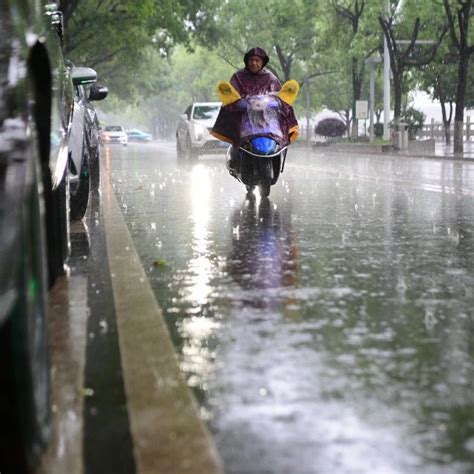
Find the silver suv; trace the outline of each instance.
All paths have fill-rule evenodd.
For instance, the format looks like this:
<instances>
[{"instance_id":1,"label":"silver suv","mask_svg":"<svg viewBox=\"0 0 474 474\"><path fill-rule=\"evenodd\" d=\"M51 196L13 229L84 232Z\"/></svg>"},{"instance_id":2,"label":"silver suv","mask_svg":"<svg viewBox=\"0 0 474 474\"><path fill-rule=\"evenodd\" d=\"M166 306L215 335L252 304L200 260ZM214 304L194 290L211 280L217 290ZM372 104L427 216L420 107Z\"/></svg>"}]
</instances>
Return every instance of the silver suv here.
<instances>
[{"instance_id":1,"label":"silver suv","mask_svg":"<svg viewBox=\"0 0 474 474\"><path fill-rule=\"evenodd\" d=\"M219 140L212 136L209 132L213 127L221 106L221 102L196 102L189 106L180 118L176 133L176 141L178 158L196 159L199 155L210 154L218 154L225 153L229 145Z\"/></svg>"}]
</instances>

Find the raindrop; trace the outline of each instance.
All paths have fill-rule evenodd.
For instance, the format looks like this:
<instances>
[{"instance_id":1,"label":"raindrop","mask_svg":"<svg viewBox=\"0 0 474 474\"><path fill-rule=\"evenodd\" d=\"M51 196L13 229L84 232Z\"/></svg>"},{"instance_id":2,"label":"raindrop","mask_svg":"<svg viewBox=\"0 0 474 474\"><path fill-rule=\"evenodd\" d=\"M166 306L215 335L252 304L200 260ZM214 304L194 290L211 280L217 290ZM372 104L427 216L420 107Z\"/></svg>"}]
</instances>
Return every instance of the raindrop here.
<instances>
[{"instance_id":1,"label":"raindrop","mask_svg":"<svg viewBox=\"0 0 474 474\"><path fill-rule=\"evenodd\" d=\"M474 452L474 437L470 437L466 442L464 446L467 451Z\"/></svg>"},{"instance_id":2,"label":"raindrop","mask_svg":"<svg viewBox=\"0 0 474 474\"><path fill-rule=\"evenodd\" d=\"M102 335L103 334L107 333L108 327L107 322L105 320L101 320L99 324L101 331Z\"/></svg>"}]
</instances>

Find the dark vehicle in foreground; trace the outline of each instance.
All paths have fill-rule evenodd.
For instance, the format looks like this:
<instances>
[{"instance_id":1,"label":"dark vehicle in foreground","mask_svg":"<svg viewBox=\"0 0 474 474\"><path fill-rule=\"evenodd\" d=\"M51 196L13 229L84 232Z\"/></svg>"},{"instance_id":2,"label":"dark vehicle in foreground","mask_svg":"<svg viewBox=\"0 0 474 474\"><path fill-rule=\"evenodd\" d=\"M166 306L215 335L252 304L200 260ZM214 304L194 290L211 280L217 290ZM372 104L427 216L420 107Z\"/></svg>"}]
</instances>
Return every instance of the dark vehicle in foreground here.
<instances>
[{"instance_id":1,"label":"dark vehicle in foreground","mask_svg":"<svg viewBox=\"0 0 474 474\"><path fill-rule=\"evenodd\" d=\"M137 129L127 130L127 135L129 143L130 142L145 142L143 143L150 142L152 139L152 135L150 134Z\"/></svg>"},{"instance_id":2,"label":"dark vehicle in foreground","mask_svg":"<svg viewBox=\"0 0 474 474\"><path fill-rule=\"evenodd\" d=\"M72 220L82 219L87 209L90 190L98 190L100 183L100 170L99 123L96 110L92 102L105 99L109 90L103 86L96 85L97 75L95 70L85 67L72 67L72 78L75 92L73 120L69 142L69 158L68 162L70 194L70 216Z\"/></svg>"},{"instance_id":3,"label":"dark vehicle in foreground","mask_svg":"<svg viewBox=\"0 0 474 474\"><path fill-rule=\"evenodd\" d=\"M220 110L221 106L221 102L198 102L191 105L186 109L185 113L181 115L176 132L176 143L178 158L193 159L197 159L199 155L210 154L223 154L227 150L228 145L214 137L209 133L212 128Z\"/></svg>"},{"instance_id":4,"label":"dark vehicle in foreground","mask_svg":"<svg viewBox=\"0 0 474 474\"><path fill-rule=\"evenodd\" d=\"M20 474L32 471L47 441L50 425L49 369L47 345L47 288L63 271L69 248L69 229L67 164L68 140L72 115L73 92L71 79L62 57L62 16L55 4L27 1L0 0L0 297L0 472Z\"/></svg>"}]
</instances>

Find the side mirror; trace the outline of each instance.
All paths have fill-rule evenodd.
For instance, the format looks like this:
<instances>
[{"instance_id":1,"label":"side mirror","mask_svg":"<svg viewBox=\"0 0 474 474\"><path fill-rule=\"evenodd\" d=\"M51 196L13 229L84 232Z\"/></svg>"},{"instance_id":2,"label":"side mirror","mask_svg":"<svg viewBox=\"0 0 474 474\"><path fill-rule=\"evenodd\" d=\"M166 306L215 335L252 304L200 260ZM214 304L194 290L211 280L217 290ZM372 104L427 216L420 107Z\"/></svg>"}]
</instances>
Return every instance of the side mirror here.
<instances>
[{"instance_id":1,"label":"side mirror","mask_svg":"<svg viewBox=\"0 0 474 474\"><path fill-rule=\"evenodd\" d=\"M89 95L89 100L92 101L97 101L102 100L106 98L108 94L108 88L105 86L97 85L93 85L90 90Z\"/></svg>"},{"instance_id":2,"label":"side mirror","mask_svg":"<svg viewBox=\"0 0 474 474\"><path fill-rule=\"evenodd\" d=\"M97 74L95 70L91 68L83 67L74 67L71 75L74 86L92 84L96 82L97 78Z\"/></svg>"},{"instance_id":3,"label":"side mirror","mask_svg":"<svg viewBox=\"0 0 474 474\"><path fill-rule=\"evenodd\" d=\"M187 114L181 114L181 119L186 121L190 119L189 118Z\"/></svg>"}]
</instances>

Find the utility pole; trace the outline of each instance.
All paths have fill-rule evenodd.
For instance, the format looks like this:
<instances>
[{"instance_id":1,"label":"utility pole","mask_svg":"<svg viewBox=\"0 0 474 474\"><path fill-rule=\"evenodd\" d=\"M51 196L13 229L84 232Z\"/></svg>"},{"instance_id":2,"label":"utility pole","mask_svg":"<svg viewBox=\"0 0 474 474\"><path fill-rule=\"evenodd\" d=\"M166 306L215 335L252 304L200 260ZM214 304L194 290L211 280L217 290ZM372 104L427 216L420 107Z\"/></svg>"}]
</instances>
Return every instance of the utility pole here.
<instances>
[{"instance_id":1,"label":"utility pole","mask_svg":"<svg viewBox=\"0 0 474 474\"><path fill-rule=\"evenodd\" d=\"M384 125L383 136L384 140L390 140L390 132L389 128L390 114L390 59L387 40L384 34L384 101ZM387 18L390 14L390 0L385 0L385 7Z\"/></svg>"}]
</instances>

